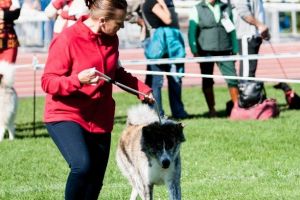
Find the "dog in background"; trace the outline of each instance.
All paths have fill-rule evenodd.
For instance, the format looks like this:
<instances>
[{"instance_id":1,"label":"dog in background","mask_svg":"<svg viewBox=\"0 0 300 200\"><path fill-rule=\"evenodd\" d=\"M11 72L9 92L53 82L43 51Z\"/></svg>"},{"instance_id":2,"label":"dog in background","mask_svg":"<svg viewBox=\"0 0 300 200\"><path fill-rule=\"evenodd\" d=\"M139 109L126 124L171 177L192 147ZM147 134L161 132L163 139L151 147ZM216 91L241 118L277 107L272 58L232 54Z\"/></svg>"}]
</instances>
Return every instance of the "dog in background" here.
<instances>
[{"instance_id":1,"label":"dog in background","mask_svg":"<svg viewBox=\"0 0 300 200\"><path fill-rule=\"evenodd\" d=\"M14 74L15 70L14 66L6 62L2 61L0 63L0 142L4 139L5 131L8 130L10 140L13 140L15 136L15 118L17 110L18 99L17 94L13 86L14 82Z\"/></svg>"},{"instance_id":2,"label":"dog in background","mask_svg":"<svg viewBox=\"0 0 300 200\"><path fill-rule=\"evenodd\" d=\"M287 83L281 82L275 85L274 86L275 89L280 89L284 92L286 101L289 108L290 109L300 109L300 98L298 94L293 90L292 89Z\"/></svg>"},{"instance_id":3,"label":"dog in background","mask_svg":"<svg viewBox=\"0 0 300 200\"><path fill-rule=\"evenodd\" d=\"M180 185L181 171L180 148L181 143L185 141L182 124L174 121L165 119L160 123L156 112L147 105L143 104L132 108L128 112L127 125L121 136L118 145L116 157L118 165L123 174L129 181L132 187L132 191L130 200L135 200L139 196L144 200L153 200L153 189L154 185L161 185L163 184L167 186L170 200L181 200L181 189Z\"/></svg>"}]
</instances>

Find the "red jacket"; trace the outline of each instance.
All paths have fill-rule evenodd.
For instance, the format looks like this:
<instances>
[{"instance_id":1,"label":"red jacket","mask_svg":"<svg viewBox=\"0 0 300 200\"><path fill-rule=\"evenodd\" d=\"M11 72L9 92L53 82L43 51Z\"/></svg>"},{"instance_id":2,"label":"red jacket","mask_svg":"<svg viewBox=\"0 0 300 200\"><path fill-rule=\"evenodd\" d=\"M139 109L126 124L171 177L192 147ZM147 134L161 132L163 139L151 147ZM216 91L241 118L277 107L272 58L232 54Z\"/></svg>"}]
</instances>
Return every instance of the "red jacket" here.
<instances>
[{"instance_id":1,"label":"red jacket","mask_svg":"<svg viewBox=\"0 0 300 200\"><path fill-rule=\"evenodd\" d=\"M112 132L115 107L115 103L112 97L112 84L105 82L102 80L95 85L81 84L78 79L78 73L85 69L96 67L97 70L107 75L113 79L121 83L144 93L149 93L151 89L129 73L125 72L123 68L118 66L118 60L119 56L118 47L118 36L113 36L101 35L93 33L83 22L87 17L82 17L72 26L66 29L56 38L52 42L49 49L49 53L41 83L43 90L47 93L45 105L44 122L69 121L74 121L80 124L84 129L94 133Z\"/></svg>"}]
</instances>

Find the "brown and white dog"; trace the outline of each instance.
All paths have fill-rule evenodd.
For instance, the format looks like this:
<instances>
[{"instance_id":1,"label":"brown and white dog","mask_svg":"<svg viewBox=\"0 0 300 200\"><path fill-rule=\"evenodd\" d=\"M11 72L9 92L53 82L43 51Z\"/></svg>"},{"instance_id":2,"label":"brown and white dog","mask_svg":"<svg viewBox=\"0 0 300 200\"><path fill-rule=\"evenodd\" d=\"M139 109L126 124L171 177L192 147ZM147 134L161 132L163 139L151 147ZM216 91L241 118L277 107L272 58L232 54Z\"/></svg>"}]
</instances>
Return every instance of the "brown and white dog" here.
<instances>
[{"instance_id":1,"label":"brown and white dog","mask_svg":"<svg viewBox=\"0 0 300 200\"><path fill-rule=\"evenodd\" d=\"M14 74L15 70L14 66L6 62L2 61L0 63L0 142L4 139L5 131L7 130L9 134L9 140L13 140L15 136L15 118L17 110L18 100L17 94L13 86L14 82Z\"/></svg>"},{"instance_id":2,"label":"brown and white dog","mask_svg":"<svg viewBox=\"0 0 300 200\"><path fill-rule=\"evenodd\" d=\"M164 120L160 123L157 115L153 109L146 105L141 104L141 105L131 108L128 113L127 125L120 138L116 156L118 165L123 174L129 181L132 187L132 191L130 200L135 200L139 194L142 200L153 200L153 189L154 185L159 185L163 184L167 186L170 200L181 200L181 189L180 185L181 171L180 148L181 143L185 141L182 124L171 120Z\"/></svg>"}]
</instances>

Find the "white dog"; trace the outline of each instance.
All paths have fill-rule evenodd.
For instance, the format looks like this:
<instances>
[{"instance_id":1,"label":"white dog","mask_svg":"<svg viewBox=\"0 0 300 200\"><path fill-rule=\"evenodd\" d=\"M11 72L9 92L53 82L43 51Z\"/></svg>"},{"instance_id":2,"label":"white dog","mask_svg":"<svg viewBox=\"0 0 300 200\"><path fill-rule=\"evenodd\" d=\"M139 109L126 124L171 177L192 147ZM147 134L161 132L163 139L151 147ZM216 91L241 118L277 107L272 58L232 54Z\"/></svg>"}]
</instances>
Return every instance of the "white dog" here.
<instances>
[{"instance_id":1,"label":"white dog","mask_svg":"<svg viewBox=\"0 0 300 200\"><path fill-rule=\"evenodd\" d=\"M183 125L170 120L165 120L160 124L156 113L146 105L141 105L131 109L128 113L127 126L121 136L117 150L117 163L124 176L128 179L132 187L132 191L130 200L135 200L138 195L144 200L153 200L153 189L154 185L159 185L164 184L167 186L170 200L181 200L181 195L180 180L181 174L180 145L185 139L183 133Z\"/></svg>"},{"instance_id":2,"label":"white dog","mask_svg":"<svg viewBox=\"0 0 300 200\"><path fill-rule=\"evenodd\" d=\"M14 66L6 62L1 61L0 64L0 142L4 139L5 131L8 130L10 140L13 140L15 136L15 123L14 125L17 109L18 99L17 94L13 86L14 82L14 74L15 70Z\"/></svg>"}]
</instances>

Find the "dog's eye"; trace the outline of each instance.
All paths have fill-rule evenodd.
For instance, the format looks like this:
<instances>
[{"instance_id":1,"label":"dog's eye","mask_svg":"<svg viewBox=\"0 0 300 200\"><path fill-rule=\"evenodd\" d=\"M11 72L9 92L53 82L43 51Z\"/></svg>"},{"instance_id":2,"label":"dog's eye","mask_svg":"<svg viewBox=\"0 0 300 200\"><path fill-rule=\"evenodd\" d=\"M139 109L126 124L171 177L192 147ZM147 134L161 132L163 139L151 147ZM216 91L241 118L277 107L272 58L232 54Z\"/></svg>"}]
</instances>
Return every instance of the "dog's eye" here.
<instances>
[{"instance_id":1,"label":"dog's eye","mask_svg":"<svg viewBox=\"0 0 300 200\"><path fill-rule=\"evenodd\" d=\"M163 149L163 144L161 143L157 143L155 144L156 148L156 149L161 150Z\"/></svg>"},{"instance_id":2,"label":"dog's eye","mask_svg":"<svg viewBox=\"0 0 300 200\"><path fill-rule=\"evenodd\" d=\"M170 149L174 146L174 145L173 141L166 141L165 144L165 149L169 150Z\"/></svg>"}]
</instances>

